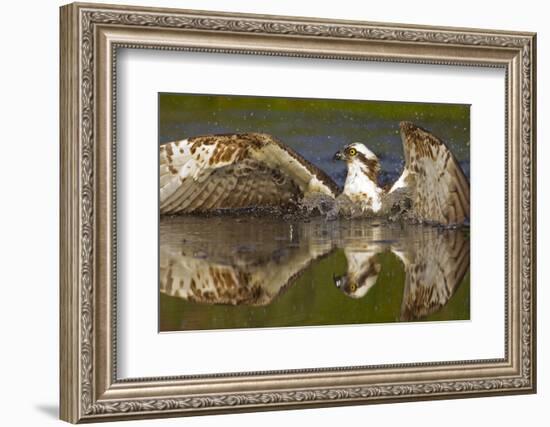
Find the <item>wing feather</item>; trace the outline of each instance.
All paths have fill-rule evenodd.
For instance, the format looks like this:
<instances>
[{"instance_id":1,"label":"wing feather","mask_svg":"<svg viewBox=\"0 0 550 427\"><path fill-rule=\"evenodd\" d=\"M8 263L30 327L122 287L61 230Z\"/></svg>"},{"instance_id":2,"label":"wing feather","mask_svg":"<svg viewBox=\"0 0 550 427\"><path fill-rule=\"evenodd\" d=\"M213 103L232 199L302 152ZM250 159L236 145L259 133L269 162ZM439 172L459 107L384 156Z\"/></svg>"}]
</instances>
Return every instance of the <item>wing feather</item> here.
<instances>
[{"instance_id":1,"label":"wing feather","mask_svg":"<svg viewBox=\"0 0 550 427\"><path fill-rule=\"evenodd\" d=\"M179 182L179 186L175 187L172 194L166 193L168 194L164 200L162 190L161 193L161 198L160 205L161 213L171 213L175 210L180 209L184 206L194 201L207 186L205 182L197 180L193 182L192 178L187 177Z\"/></svg>"},{"instance_id":2,"label":"wing feather","mask_svg":"<svg viewBox=\"0 0 550 427\"><path fill-rule=\"evenodd\" d=\"M463 224L470 216L470 190L469 183L457 160L445 143L427 131L409 122L402 122L400 125L405 157L405 169L402 176L390 191L403 186L409 187L409 196L412 200L413 213L418 220L446 225Z\"/></svg>"},{"instance_id":3,"label":"wing feather","mask_svg":"<svg viewBox=\"0 0 550 427\"><path fill-rule=\"evenodd\" d=\"M339 190L335 183L324 173L291 149L283 145L270 135L264 134L250 133L245 134L210 135L182 140L165 144L160 147L160 206L161 214L204 212L226 209L291 206L310 194L322 194L335 198Z\"/></svg>"}]
</instances>

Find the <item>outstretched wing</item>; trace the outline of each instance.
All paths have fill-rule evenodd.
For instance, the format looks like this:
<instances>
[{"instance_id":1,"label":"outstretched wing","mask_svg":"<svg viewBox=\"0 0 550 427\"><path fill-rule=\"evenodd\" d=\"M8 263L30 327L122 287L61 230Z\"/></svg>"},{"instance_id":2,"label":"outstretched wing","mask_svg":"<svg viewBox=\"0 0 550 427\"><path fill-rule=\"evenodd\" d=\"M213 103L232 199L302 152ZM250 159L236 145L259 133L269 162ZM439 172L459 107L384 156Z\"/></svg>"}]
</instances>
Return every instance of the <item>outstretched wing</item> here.
<instances>
[{"instance_id":1,"label":"outstretched wing","mask_svg":"<svg viewBox=\"0 0 550 427\"><path fill-rule=\"evenodd\" d=\"M266 134L249 133L243 134L213 135L190 138L185 140L167 143L160 147L160 208L161 214L204 212L226 209L261 208L270 207L293 207L303 198L313 194L325 195L334 198L339 190L336 184L324 173L291 149L283 145L271 136Z\"/></svg>"},{"instance_id":2,"label":"outstretched wing","mask_svg":"<svg viewBox=\"0 0 550 427\"><path fill-rule=\"evenodd\" d=\"M405 168L403 174L391 189L390 193L398 191L405 187L412 202L413 215L419 220L446 225L460 224L469 218L470 208L470 192L469 183L458 162L445 143L427 131L409 122L401 122L400 127L404 150L405 162Z\"/></svg>"},{"instance_id":3,"label":"outstretched wing","mask_svg":"<svg viewBox=\"0 0 550 427\"><path fill-rule=\"evenodd\" d=\"M469 268L470 262L470 254L469 241L461 230L432 230L431 232L422 234L416 242L403 250L392 248L393 252L400 257L404 264L406 276L404 293L401 310L401 320L407 321L420 319L438 311L447 304L458 288Z\"/></svg>"}]
</instances>

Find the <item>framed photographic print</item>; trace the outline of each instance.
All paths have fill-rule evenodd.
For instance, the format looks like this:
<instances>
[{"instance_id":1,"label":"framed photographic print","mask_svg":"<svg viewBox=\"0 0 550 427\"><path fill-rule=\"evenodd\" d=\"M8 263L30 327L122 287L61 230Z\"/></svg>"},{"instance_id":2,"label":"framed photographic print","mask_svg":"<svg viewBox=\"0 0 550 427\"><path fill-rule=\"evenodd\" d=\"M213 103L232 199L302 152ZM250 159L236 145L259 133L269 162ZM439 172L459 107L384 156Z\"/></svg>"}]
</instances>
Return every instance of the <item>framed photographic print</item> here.
<instances>
[{"instance_id":1,"label":"framed photographic print","mask_svg":"<svg viewBox=\"0 0 550 427\"><path fill-rule=\"evenodd\" d=\"M96 421L527 393L536 391L535 278L536 185L535 180L535 34L527 33L87 4L73 4L61 7L61 418L74 423Z\"/></svg>"}]
</instances>

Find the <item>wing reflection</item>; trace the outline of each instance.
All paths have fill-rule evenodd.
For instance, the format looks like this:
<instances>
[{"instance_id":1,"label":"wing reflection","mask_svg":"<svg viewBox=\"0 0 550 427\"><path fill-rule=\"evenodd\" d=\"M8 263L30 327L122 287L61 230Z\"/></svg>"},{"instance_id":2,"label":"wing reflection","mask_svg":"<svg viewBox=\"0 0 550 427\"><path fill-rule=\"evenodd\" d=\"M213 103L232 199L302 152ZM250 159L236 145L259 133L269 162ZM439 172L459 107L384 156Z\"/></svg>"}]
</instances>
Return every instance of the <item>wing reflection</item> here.
<instances>
[{"instance_id":1,"label":"wing reflection","mask_svg":"<svg viewBox=\"0 0 550 427\"><path fill-rule=\"evenodd\" d=\"M461 230L443 230L421 236L414 244L406 248L393 250L403 261L406 273L404 294L401 309L401 321L407 321L420 319L438 311L445 306L458 288L469 268L470 256L469 242Z\"/></svg>"},{"instance_id":2,"label":"wing reflection","mask_svg":"<svg viewBox=\"0 0 550 427\"><path fill-rule=\"evenodd\" d=\"M309 266L332 251L334 247L330 241L313 244L300 237L300 230L291 224L280 221L252 218L241 219L229 218L199 218L183 217L161 222L160 275L160 289L163 293L196 302L214 304L245 305L266 305L292 285L297 277Z\"/></svg>"},{"instance_id":3,"label":"wing reflection","mask_svg":"<svg viewBox=\"0 0 550 427\"><path fill-rule=\"evenodd\" d=\"M351 220L329 221L319 218L301 222L249 217L231 218L174 217L162 219L160 229L160 291L164 294L199 303L214 304L263 306L271 303L293 285L306 270L314 271L320 267L321 259L340 251L347 261L347 268L344 274L331 263L325 263L322 272L330 267L334 285L345 295L355 299L369 298L369 292L377 282L381 274L386 274L383 257L390 253L402 262L402 268L396 260L394 264L404 272L404 285L402 275L396 275L395 283L384 283L404 287L399 319L405 321L420 319L438 311L447 304L459 286L469 268L469 240L463 230L446 230L418 225L401 226L394 223L383 223L370 220Z\"/></svg>"}]
</instances>

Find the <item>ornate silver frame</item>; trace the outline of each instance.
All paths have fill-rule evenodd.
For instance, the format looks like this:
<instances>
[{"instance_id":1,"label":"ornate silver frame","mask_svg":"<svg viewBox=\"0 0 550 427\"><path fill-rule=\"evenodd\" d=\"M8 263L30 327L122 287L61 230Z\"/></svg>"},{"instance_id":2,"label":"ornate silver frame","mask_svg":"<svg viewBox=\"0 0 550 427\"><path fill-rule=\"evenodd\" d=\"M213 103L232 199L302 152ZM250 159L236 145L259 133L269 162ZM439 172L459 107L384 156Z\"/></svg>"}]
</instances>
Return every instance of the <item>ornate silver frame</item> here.
<instances>
[{"instance_id":1,"label":"ornate silver frame","mask_svg":"<svg viewBox=\"0 0 550 427\"><path fill-rule=\"evenodd\" d=\"M296 408L527 393L536 391L535 281L536 275L535 67L536 37L531 33L431 27L289 17L236 14L90 4L73 4L61 7L61 41L60 126L61 144L60 351L61 419L74 423L82 422ZM116 236L114 131L115 125L116 52L118 47L180 50L400 62L499 67L506 69L506 212L505 355L504 359L267 372L168 378L116 379Z\"/></svg>"}]
</instances>

